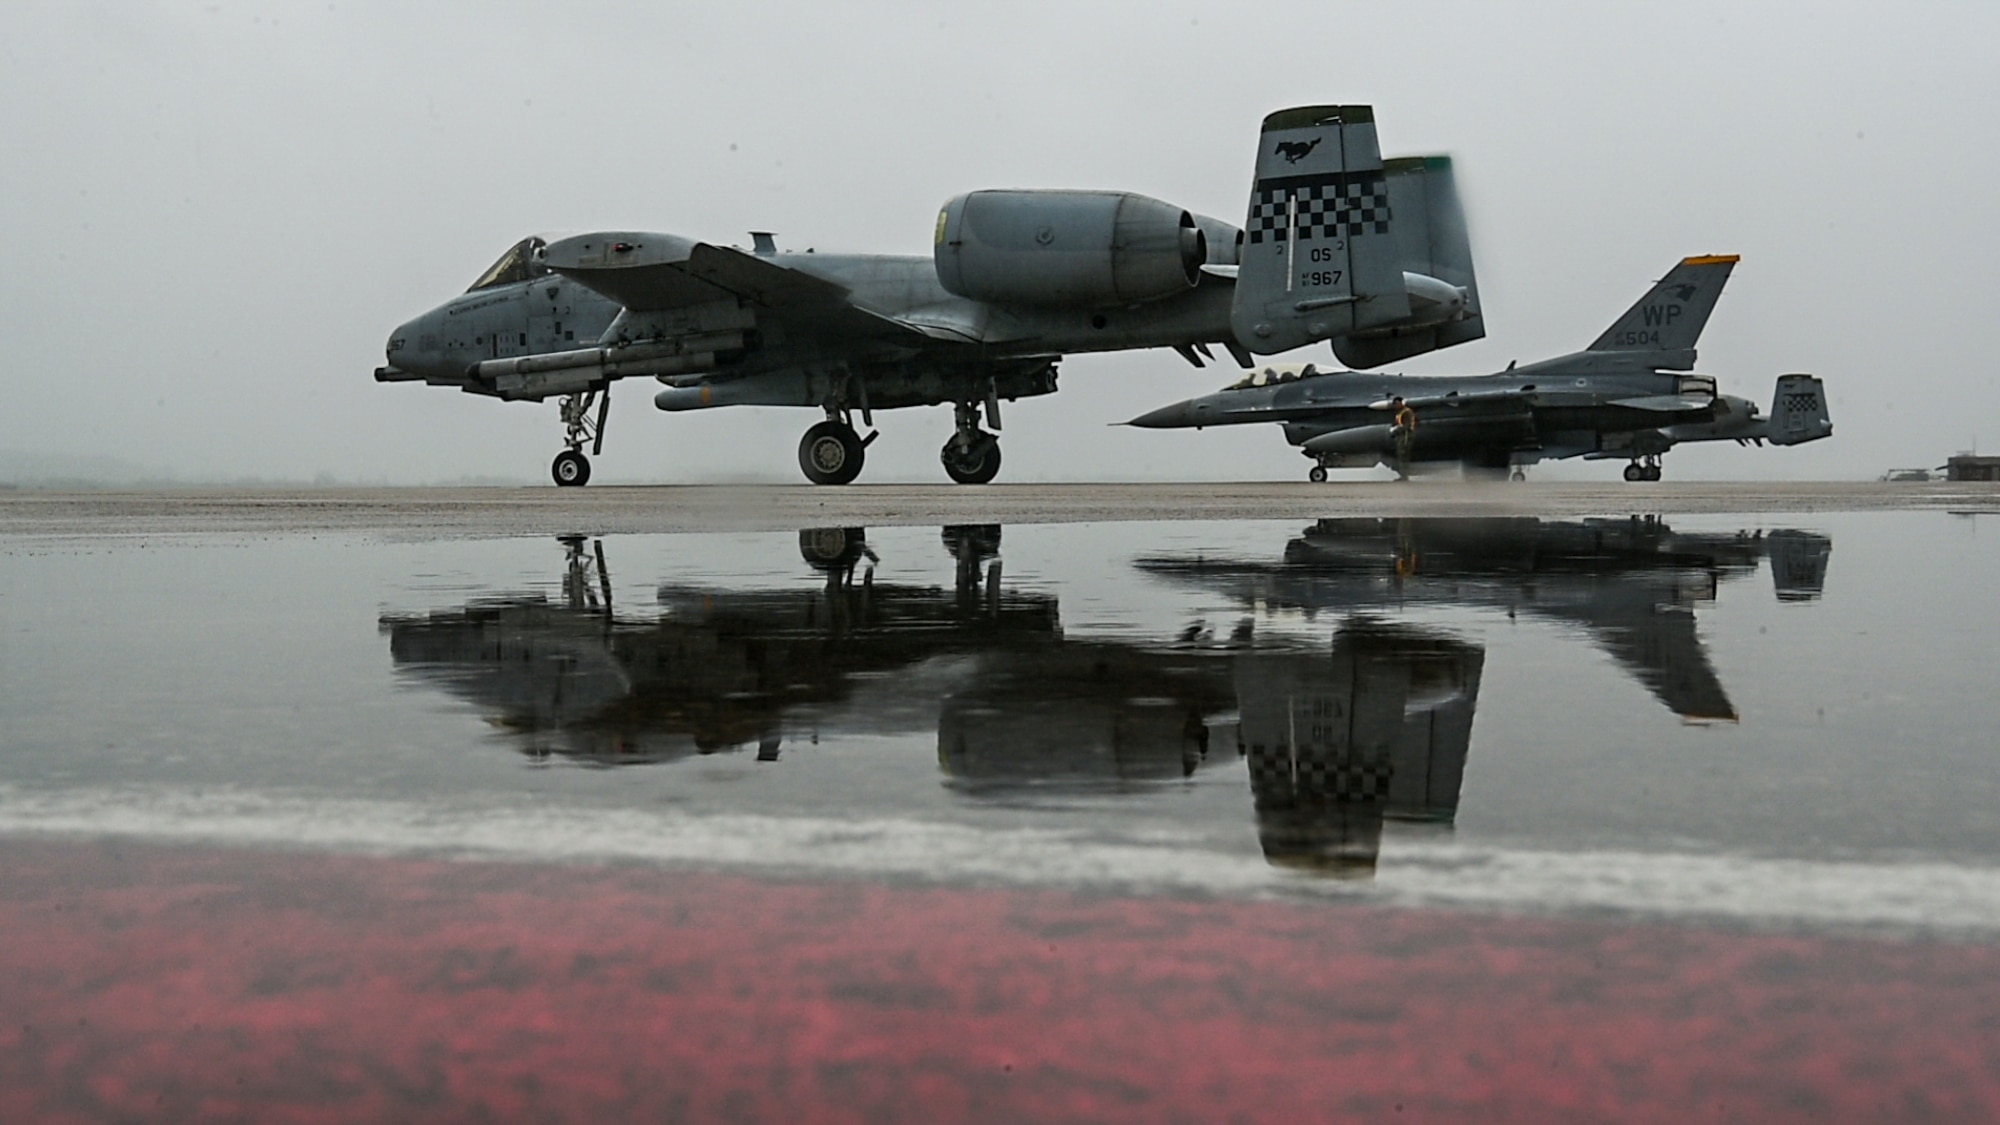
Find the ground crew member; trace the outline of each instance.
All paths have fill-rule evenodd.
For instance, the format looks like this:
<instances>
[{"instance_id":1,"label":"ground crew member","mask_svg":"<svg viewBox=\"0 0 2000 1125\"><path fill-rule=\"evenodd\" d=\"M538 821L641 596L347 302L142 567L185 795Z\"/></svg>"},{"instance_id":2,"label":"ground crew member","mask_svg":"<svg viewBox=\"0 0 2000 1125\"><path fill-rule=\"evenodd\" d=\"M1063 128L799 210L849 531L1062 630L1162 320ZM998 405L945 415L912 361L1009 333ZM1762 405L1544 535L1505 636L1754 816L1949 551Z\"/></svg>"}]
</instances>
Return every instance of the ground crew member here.
<instances>
[{"instance_id":1,"label":"ground crew member","mask_svg":"<svg viewBox=\"0 0 2000 1125\"><path fill-rule=\"evenodd\" d=\"M1398 471L1400 479L1408 479L1417 422L1416 412L1398 395L1391 399L1395 411L1392 431L1398 459Z\"/></svg>"}]
</instances>

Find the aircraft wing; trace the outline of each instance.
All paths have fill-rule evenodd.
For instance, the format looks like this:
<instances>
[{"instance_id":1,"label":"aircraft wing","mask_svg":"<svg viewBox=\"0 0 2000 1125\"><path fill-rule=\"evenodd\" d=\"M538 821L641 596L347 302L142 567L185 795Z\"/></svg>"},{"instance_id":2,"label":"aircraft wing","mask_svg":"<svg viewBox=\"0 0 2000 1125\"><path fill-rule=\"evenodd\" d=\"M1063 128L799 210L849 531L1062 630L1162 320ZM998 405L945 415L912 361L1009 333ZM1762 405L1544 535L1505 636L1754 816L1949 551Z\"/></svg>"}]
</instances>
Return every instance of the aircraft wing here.
<instances>
[{"instance_id":1,"label":"aircraft wing","mask_svg":"<svg viewBox=\"0 0 2000 1125\"><path fill-rule=\"evenodd\" d=\"M1673 712L1690 721L1735 721L1738 715L1697 636L1694 613L1686 607L1664 607L1650 619L1611 624L1598 622L1594 633L1603 646Z\"/></svg>"},{"instance_id":2,"label":"aircraft wing","mask_svg":"<svg viewBox=\"0 0 2000 1125\"><path fill-rule=\"evenodd\" d=\"M848 305L850 294L845 287L737 250L701 243L692 247L684 268L688 275L766 308L799 310L832 309Z\"/></svg>"},{"instance_id":3,"label":"aircraft wing","mask_svg":"<svg viewBox=\"0 0 2000 1125\"><path fill-rule=\"evenodd\" d=\"M858 307L845 286L743 251L666 235L616 232L581 235L549 244L545 259L549 269L601 293L635 313L666 312L733 297L800 326L828 334L893 339L912 344L938 340L960 340L964 337L905 322Z\"/></svg>"}]
</instances>

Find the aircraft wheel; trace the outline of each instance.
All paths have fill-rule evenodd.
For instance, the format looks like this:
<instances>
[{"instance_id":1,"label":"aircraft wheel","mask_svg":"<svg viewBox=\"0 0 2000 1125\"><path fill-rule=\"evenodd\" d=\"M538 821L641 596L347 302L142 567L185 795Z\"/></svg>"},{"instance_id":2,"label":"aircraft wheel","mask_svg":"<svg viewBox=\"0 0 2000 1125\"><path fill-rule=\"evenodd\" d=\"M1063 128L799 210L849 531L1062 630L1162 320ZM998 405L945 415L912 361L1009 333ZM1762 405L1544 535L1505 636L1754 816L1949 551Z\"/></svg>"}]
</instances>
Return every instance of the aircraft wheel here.
<instances>
[{"instance_id":1,"label":"aircraft wheel","mask_svg":"<svg viewBox=\"0 0 2000 1125\"><path fill-rule=\"evenodd\" d=\"M960 561L983 561L998 555L1002 534L1002 526L997 524L985 525L947 525L941 528L941 541L950 555Z\"/></svg>"},{"instance_id":2,"label":"aircraft wheel","mask_svg":"<svg viewBox=\"0 0 2000 1125\"><path fill-rule=\"evenodd\" d=\"M799 463L804 474L812 483L826 485L845 485L857 478L863 467L865 450L861 439L850 425L830 419L811 426L802 438L799 449Z\"/></svg>"},{"instance_id":3,"label":"aircraft wheel","mask_svg":"<svg viewBox=\"0 0 2000 1125\"><path fill-rule=\"evenodd\" d=\"M1328 477L1328 471L1324 466L1316 465L1309 470L1308 476L1310 481L1315 484L1327 482Z\"/></svg>"},{"instance_id":4,"label":"aircraft wheel","mask_svg":"<svg viewBox=\"0 0 2000 1125\"><path fill-rule=\"evenodd\" d=\"M591 472L589 461L580 451L572 449L563 451L555 457L551 467L552 476L555 484L562 487L572 487L585 485L589 480Z\"/></svg>"},{"instance_id":5,"label":"aircraft wheel","mask_svg":"<svg viewBox=\"0 0 2000 1125\"><path fill-rule=\"evenodd\" d=\"M816 570L834 570L852 567L866 552L866 532L864 528L816 528L800 530L799 535L799 547L802 559Z\"/></svg>"},{"instance_id":6,"label":"aircraft wheel","mask_svg":"<svg viewBox=\"0 0 2000 1125\"><path fill-rule=\"evenodd\" d=\"M1626 465L1623 473L1624 479L1628 482L1638 482L1646 479L1645 468L1636 462Z\"/></svg>"},{"instance_id":7,"label":"aircraft wheel","mask_svg":"<svg viewBox=\"0 0 2000 1125\"><path fill-rule=\"evenodd\" d=\"M953 481L963 484L982 484L991 482L997 475L1002 460L998 441L989 434L981 434L970 451L960 449L956 440L948 441L941 451L941 460L947 474Z\"/></svg>"},{"instance_id":8,"label":"aircraft wheel","mask_svg":"<svg viewBox=\"0 0 2000 1125\"><path fill-rule=\"evenodd\" d=\"M1524 482L1526 478L1525 470L1517 465L1510 474L1509 479L1513 482Z\"/></svg>"},{"instance_id":9,"label":"aircraft wheel","mask_svg":"<svg viewBox=\"0 0 2000 1125\"><path fill-rule=\"evenodd\" d=\"M1644 479L1648 481L1658 481L1662 479L1662 467L1657 464L1645 466L1644 473Z\"/></svg>"}]
</instances>

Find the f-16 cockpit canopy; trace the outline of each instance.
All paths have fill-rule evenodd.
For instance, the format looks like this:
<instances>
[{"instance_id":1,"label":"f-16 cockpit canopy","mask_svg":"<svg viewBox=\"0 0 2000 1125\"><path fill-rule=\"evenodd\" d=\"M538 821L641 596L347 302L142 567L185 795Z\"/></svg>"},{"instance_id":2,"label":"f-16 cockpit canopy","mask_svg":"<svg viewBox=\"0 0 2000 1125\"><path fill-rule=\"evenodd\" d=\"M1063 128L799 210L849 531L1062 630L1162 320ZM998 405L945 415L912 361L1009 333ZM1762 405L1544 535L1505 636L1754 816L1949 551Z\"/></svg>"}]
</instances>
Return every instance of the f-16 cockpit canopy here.
<instances>
[{"instance_id":1,"label":"f-16 cockpit canopy","mask_svg":"<svg viewBox=\"0 0 2000 1125\"><path fill-rule=\"evenodd\" d=\"M550 269L542 262L547 241L538 236L531 236L514 245L480 276L466 292L472 292L525 281L548 274Z\"/></svg>"},{"instance_id":2,"label":"f-16 cockpit canopy","mask_svg":"<svg viewBox=\"0 0 2000 1125\"><path fill-rule=\"evenodd\" d=\"M1315 365L1308 363L1299 368L1291 369L1272 367L1266 367L1249 371L1241 378L1223 389L1234 390L1270 386L1311 378L1325 373L1318 370Z\"/></svg>"}]
</instances>

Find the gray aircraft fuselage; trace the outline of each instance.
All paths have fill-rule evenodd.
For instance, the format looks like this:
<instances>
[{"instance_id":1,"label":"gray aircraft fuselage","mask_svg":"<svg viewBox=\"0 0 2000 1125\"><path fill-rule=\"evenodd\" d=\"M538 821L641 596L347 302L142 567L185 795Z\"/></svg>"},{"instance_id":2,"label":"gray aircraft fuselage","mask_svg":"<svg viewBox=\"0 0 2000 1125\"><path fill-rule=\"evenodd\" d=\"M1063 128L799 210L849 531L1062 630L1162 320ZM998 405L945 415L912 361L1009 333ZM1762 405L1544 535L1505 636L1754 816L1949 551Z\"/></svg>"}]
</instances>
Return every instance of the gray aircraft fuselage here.
<instances>
[{"instance_id":1,"label":"gray aircraft fuselage","mask_svg":"<svg viewBox=\"0 0 2000 1125\"><path fill-rule=\"evenodd\" d=\"M1412 457L1416 461L1459 461L1500 468L1525 459L1528 450L1538 458L1661 453L1675 441L1765 437L1756 404L1737 396L1714 394L1714 379L1682 371L1663 371L1617 353L1585 353L1480 376L1422 376L1361 372L1316 372L1260 386L1232 388L1167 406L1132 419L1131 425L1147 428L1190 428L1257 423L1280 423L1288 443L1301 446L1330 433L1354 435L1356 453L1364 444L1388 450L1393 419L1388 404L1397 396L1418 405ZM1684 395L1692 395L1681 409L1661 409ZM1650 401L1650 410L1620 404L1634 400Z\"/></svg>"},{"instance_id":2,"label":"gray aircraft fuselage","mask_svg":"<svg viewBox=\"0 0 2000 1125\"><path fill-rule=\"evenodd\" d=\"M762 380L758 388L785 397L772 405L811 405L830 396L829 385L854 365L902 371L908 378L869 386L872 408L924 405L984 397L981 386L995 368L1018 371L1028 359L1044 366L1062 354L1222 342L1230 339L1231 284L1208 276L1185 294L1132 306L1089 309L1010 307L954 296L941 286L931 257L786 253L772 256L785 267L848 288L855 307L980 345L976 359L953 347L929 353L892 339L870 346L846 338L831 347L807 327L761 324L758 345L724 365L723 375L794 375L798 381ZM391 338L387 360L400 370L435 381L460 380L468 392L511 396L463 376L471 366L485 360L542 354L598 344L624 310L618 303L577 282L551 273L515 283L469 292L399 327Z\"/></svg>"},{"instance_id":3,"label":"gray aircraft fuselage","mask_svg":"<svg viewBox=\"0 0 2000 1125\"><path fill-rule=\"evenodd\" d=\"M557 485L584 485L590 476L584 445L600 453L612 384L625 378L658 379L653 404L668 413L734 406L795 406L824 412L799 441L800 470L815 484L847 485L861 473L877 410L951 404L955 432L939 453L945 475L962 484L989 483L999 471L1000 403L1056 392L1057 364L1067 354L1170 347L1200 367L1219 344L1239 363L1327 340L1344 362L1366 367L1479 339L1485 333L1451 161L1443 157L1381 159L1370 106L1297 106L1265 117L1242 227L1127 191L992 188L955 195L938 212L929 256L782 253L769 233L754 232L750 251L660 232L624 230L521 240L482 274L467 293L396 328L378 382L421 382L514 401L559 400L567 447L550 465Z\"/></svg>"},{"instance_id":4,"label":"gray aircraft fuselage","mask_svg":"<svg viewBox=\"0 0 2000 1125\"><path fill-rule=\"evenodd\" d=\"M1186 428L1257 423L1278 423L1288 441L1316 460L1310 478L1324 481L1327 469L1392 464L1402 473L1423 462L1457 462L1473 468L1500 469L1561 457L1629 458L1626 480L1658 480L1660 456L1680 442L1726 440L1791 445L1824 438L1833 432L1822 382L1809 374L1779 376L1769 418L1747 399L1717 393L1715 378L1693 373L1696 342L1738 259L1736 255L1700 255L1683 259L1584 350L1479 376L1409 376L1352 371L1323 373L1312 366L1265 369L1224 390L1151 411L1128 423L1143 428Z\"/></svg>"}]
</instances>

